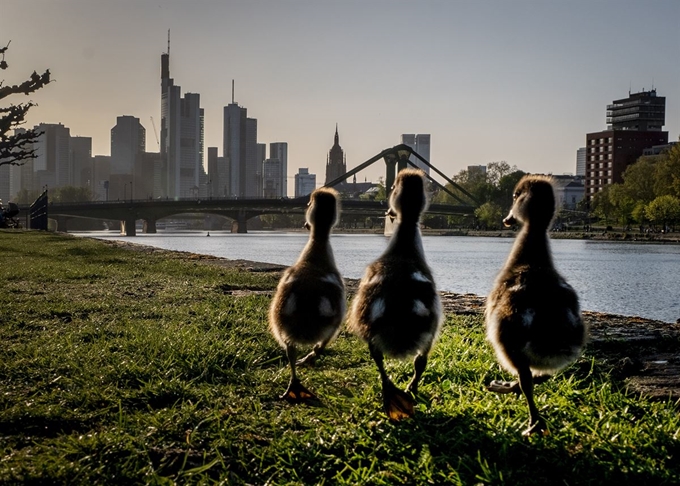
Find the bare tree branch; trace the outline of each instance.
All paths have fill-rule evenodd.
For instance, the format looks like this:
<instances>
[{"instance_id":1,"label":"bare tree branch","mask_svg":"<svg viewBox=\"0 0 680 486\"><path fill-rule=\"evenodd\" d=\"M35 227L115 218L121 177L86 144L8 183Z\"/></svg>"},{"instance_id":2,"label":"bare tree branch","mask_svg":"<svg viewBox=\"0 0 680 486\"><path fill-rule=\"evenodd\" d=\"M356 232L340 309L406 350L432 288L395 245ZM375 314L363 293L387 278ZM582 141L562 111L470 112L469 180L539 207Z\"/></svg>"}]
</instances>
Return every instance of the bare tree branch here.
<instances>
[{"instance_id":1,"label":"bare tree branch","mask_svg":"<svg viewBox=\"0 0 680 486\"><path fill-rule=\"evenodd\" d=\"M0 166L7 165L13 165L18 166L23 165L26 161L36 157L36 150L33 145L42 133L35 129L17 131L15 130L25 123L25 118L30 108L37 105L29 100L29 102L0 108ZM34 71L28 80L16 85L4 86L4 82L0 82L0 100L14 94L23 94L28 95L50 83L50 71L47 70L41 75ZM6 69L5 55L11 41L6 46L0 48L0 69ZM16 132L11 133L12 129Z\"/></svg>"}]
</instances>

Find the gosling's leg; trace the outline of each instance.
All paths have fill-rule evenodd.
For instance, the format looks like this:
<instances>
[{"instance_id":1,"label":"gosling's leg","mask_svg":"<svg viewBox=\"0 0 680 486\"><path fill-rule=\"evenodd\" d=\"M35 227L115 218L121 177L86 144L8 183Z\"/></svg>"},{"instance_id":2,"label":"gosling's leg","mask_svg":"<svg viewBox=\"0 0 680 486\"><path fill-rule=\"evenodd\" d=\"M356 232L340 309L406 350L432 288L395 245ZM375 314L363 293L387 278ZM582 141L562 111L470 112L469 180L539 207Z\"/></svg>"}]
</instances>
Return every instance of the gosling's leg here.
<instances>
[{"instance_id":1,"label":"gosling's leg","mask_svg":"<svg viewBox=\"0 0 680 486\"><path fill-rule=\"evenodd\" d=\"M310 400L317 400L317 397L310 391L302 385L296 374L295 363L296 365L296 350L295 346L290 344L286 346L286 353L289 363L291 371L291 378L287 389L281 397L279 397L291 403L299 403Z\"/></svg>"},{"instance_id":2,"label":"gosling's leg","mask_svg":"<svg viewBox=\"0 0 680 486\"><path fill-rule=\"evenodd\" d=\"M528 403L530 418L529 428L523 431L522 435L525 436L531 435L538 432L545 433L547 432L547 426L543 418L541 417L533 399L533 379L531 371L528 366L519 368L519 383L521 390L525 397Z\"/></svg>"},{"instance_id":3,"label":"gosling's leg","mask_svg":"<svg viewBox=\"0 0 680 486\"><path fill-rule=\"evenodd\" d=\"M315 344L311 352L304 357L297 361L296 365L301 366L305 365L312 366L314 365L321 354L328 344L331 338L329 338L319 343Z\"/></svg>"},{"instance_id":4,"label":"gosling's leg","mask_svg":"<svg viewBox=\"0 0 680 486\"><path fill-rule=\"evenodd\" d=\"M519 382L518 380L510 381L493 380L486 388L490 391L500 394L505 394L514 393L519 396L522 393ZM543 383L551 378L551 375L539 375L533 377L533 384L535 385Z\"/></svg>"},{"instance_id":5,"label":"gosling's leg","mask_svg":"<svg viewBox=\"0 0 680 486\"><path fill-rule=\"evenodd\" d=\"M427 365L428 359L429 350L421 352L415 357L414 362L414 374L406 390L410 392L415 396L418 392L418 387L419 381Z\"/></svg>"},{"instance_id":6,"label":"gosling's leg","mask_svg":"<svg viewBox=\"0 0 680 486\"><path fill-rule=\"evenodd\" d=\"M411 417L415 414L413 398L408 394L395 386L388 376L384 367L384 358L382 352L373 345L369 343L369 348L371 356L376 363L381 377L382 385L384 411L390 419L396 421Z\"/></svg>"}]
</instances>

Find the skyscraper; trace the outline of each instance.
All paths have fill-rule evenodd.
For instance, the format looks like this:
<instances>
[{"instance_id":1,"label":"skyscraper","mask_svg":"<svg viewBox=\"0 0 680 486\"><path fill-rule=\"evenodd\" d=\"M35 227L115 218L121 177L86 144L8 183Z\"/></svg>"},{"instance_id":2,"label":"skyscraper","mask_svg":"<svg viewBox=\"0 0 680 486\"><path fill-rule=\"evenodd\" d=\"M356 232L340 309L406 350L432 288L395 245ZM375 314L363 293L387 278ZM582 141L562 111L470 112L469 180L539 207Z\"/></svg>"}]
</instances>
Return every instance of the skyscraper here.
<instances>
[{"instance_id":1,"label":"skyscraper","mask_svg":"<svg viewBox=\"0 0 680 486\"><path fill-rule=\"evenodd\" d=\"M70 141L71 161L71 165L73 185L79 187L87 187L94 193L92 173L93 175L92 154L92 137L73 136Z\"/></svg>"},{"instance_id":2,"label":"skyscraper","mask_svg":"<svg viewBox=\"0 0 680 486\"><path fill-rule=\"evenodd\" d=\"M585 176L586 170L586 152L587 150L585 146L581 148L577 149L576 170L576 176Z\"/></svg>"},{"instance_id":3,"label":"skyscraper","mask_svg":"<svg viewBox=\"0 0 680 486\"><path fill-rule=\"evenodd\" d=\"M316 184L316 174L310 174L307 168L299 168L299 172L295 176L295 197L301 197L310 194L315 190Z\"/></svg>"},{"instance_id":4,"label":"skyscraper","mask_svg":"<svg viewBox=\"0 0 680 486\"><path fill-rule=\"evenodd\" d=\"M69 129L62 124L48 124L42 123L34 128L41 133L34 145L37 157L33 161L33 187L29 190L36 191L41 190L45 185L49 188L61 187L73 184L71 164L70 147L71 138Z\"/></svg>"},{"instance_id":5,"label":"skyscraper","mask_svg":"<svg viewBox=\"0 0 680 486\"><path fill-rule=\"evenodd\" d=\"M116 125L111 130L111 174L119 174L132 175L134 171L135 166L139 161L141 153L145 152L146 129L141 125L139 118L132 116L118 116Z\"/></svg>"},{"instance_id":6,"label":"skyscraper","mask_svg":"<svg viewBox=\"0 0 680 486\"><path fill-rule=\"evenodd\" d=\"M270 153L269 158L281 160L281 179L279 182L281 189L281 197L288 197L287 188L287 164L288 146L287 142L272 142L270 145Z\"/></svg>"},{"instance_id":7,"label":"skyscraper","mask_svg":"<svg viewBox=\"0 0 680 486\"><path fill-rule=\"evenodd\" d=\"M343 150L339 144L338 128L336 123L336 129L334 139L334 143L329 152L327 157L325 182L326 184L335 179L341 176L347 172L346 167L346 157Z\"/></svg>"},{"instance_id":8,"label":"skyscraper","mask_svg":"<svg viewBox=\"0 0 680 486\"><path fill-rule=\"evenodd\" d=\"M258 172L262 166L258 162L257 133L257 119L247 117L247 109L238 105L233 98L233 84L232 87L232 103L224 107L223 138L223 155L227 161L229 177L229 197L258 197Z\"/></svg>"},{"instance_id":9,"label":"skyscraper","mask_svg":"<svg viewBox=\"0 0 680 486\"><path fill-rule=\"evenodd\" d=\"M430 142L431 138L430 134L402 134L401 139L401 143L406 145L413 149L413 150L430 163ZM415 164L419 168L423 170L426 174L430 174L430 168L413 155L408 159Z\"/></svg>"},{"instance_id":10,"label":"skyscraper","mask_svg":"<svg viewBox=\"0 0 680 486\"><path fill-rule=\"evenodd\" d=\"M609 185L622 182L622 175L628 166L634 163L643 153L646 148L666 144L668 140L668 131L661 131L665 122L665 97L657 97L656 90L631 94L625 99L616 100L607 107L607 116L608 130L586 134L585 193L588 200Z\"/></svg>"},{"instance_id":11,"label":"skyscraper","mask_svg":"<svg viewBox=\"0 0 680 486\"><path fill-rule=\"evenodd\" d=\"M200 94L188 93L181 97L181 86L175 86L169 70L170 54L170 45L168 37L168 52L161 55L161 128L160 132L161 144L161 170L155 176L154 193L168 198L197 197L204 173L203 162L203 111L200 107Z\"/></svg>"},{"instance_id":12,"label":"skyscraper","mask_svg":"<svg viewBox=\"0 0 680 486\"><path fill-rule=\"evenodd\" d=\"M264 161L263 166L263 197L268 199L277 198L277 199L281 197L281 161L278 159L269 158Z\"/></svg>"}]
</instances>

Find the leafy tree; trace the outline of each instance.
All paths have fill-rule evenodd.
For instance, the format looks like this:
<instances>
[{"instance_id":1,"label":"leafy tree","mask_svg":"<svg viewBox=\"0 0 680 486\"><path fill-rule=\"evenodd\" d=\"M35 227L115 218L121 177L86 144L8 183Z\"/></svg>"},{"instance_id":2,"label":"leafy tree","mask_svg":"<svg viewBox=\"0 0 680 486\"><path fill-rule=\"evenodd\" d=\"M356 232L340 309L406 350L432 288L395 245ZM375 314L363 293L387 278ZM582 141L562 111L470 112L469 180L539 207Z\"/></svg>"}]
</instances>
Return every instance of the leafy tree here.
<instances>
[{"instance_id":1,"label":"leafy tree","mask_svg":"<svg viewBox=\"0 0 680 486\"><path fill-rule=\"evenodd\" d=\"M676 197L680 197L680 143L676 143L669 151L660 155L658 161L655 166L654 175L654 192L656 196L668 195L672 195Z\"/></svg>"},{"instance_id":2,"label":"leafy tree","mask_svg":"<svg viewBox=\"0 0 680 486\"><path fill-rule=\"evenodd\" d=\"M50 199L54 202L85 202L94 200L94 195L89 187L63 186L50 190Z\"/></svg>"},{"instance_id":3,"label":"leafy tree","mask_svg":"<svg viewBox=\"0 0 680 486\"><path fill-rule=\"evenodd\" d=\"M20 205L29 205L33 203L40 195L40 191L30 191L25 188L21 188L17 195L12 201Z\"/></svg>"},{"instance_id":4,"label":"leafy tree","mask_svg":"<svg viewBox=\"0 0 680 486\"><path fill-rule=\"evenodd\" d=\"M660 223L665 227L669 223L677 222L680 218L680 199L670 195L664 195L656 198L647 206L646 213L647 217L653 222Z\"/></svg>"},{"instance_id":5,"label":"leafy tree","mask_svg":"<svg viewBox=\"0 0 680 486\"><path fill-rule=\"evenodd\" d=\"M593 196L591 203L592 212L599 218L604 219L605 223L608 223L615 210L614 206L611 201L609 195L612 186L607 186Z\"/></svg>"},{"instance_id":6,"label":"leafy tree","mask_svg":"<svg viewBox=\"0 0 680 486\"><path fill-rule=\"evenodd\" d=\"M625 191L630 198L636 201L642 201L649 204L655 197L655 193L654 189L655 185L655 167L656 159L653 157L640 157L638 161L631 165L624 171L623 176Z\"/></svg>"},{"instance_id":7,"label":"leafy tree","mask_svg":"<svg viewBox=\"0 0 680 486\"><path fill-rule=\"evenodd\" d=\"M636 200L629 196L629 191L627 191L625 185L615 184L610 186L608 191L609 199L612 209L613 214L616 216L620 223L625 225L630 223L632 219L632 212L636 205Z\"/></svg>"},{"instance_id":8,"label":"leafy tree","mask_svg":"<svg viewBox=\"0 0 680 486\"><path fill-rule=\"evenodd\" d=\"M33 144L42 133L34 129L22 130L13 134L9 132L25 124L25 120L28 110L36 104L30 101L26 103L12 104L7 107L0 107L0 165L21 165L36 156ZM4 81L0 82L0 100L14 94L23 94L28 95L40 89L50 82L50 71L48 69L41 75L34 71L27 80L19 84L4 86ZM0 54L2 58L0 62L0 69L5 70L9 67L5 59L5 55L9 47L9 43L4 47L0 48Z\"/></svg>"},{"instance_id":9,"label":"leafy tree","mask_svg":"<svg viewBox=\"0 0 680 486\"><path fill-rule=\"evenodd\" d=\"M631 215L634 221L640 224L646 223L648 220L646 212L647 208L646 204L642 202L637 202L631 213Z\"/></svg>"},{"instance_id":10,"label":"leafy tree","mask_svg":"<svg viewBox=\"0 0 680 486\"><path fill-rule=\"evenodd\" d=\"M486 202L475 210L475 215L480 221L484 225L489 228L497 228L502 224L503 212L500 206L492 202Z\"/></svg>"}]
</instances>

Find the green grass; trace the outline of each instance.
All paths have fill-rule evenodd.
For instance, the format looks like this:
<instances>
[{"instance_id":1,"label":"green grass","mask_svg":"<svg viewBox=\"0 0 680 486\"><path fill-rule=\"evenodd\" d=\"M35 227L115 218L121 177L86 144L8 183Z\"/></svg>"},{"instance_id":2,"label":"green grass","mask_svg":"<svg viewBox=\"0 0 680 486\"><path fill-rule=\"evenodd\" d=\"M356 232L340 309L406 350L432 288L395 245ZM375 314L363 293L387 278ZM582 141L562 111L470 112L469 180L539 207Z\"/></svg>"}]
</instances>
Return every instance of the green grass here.
<instances>
[{"instance_id":1,"label":"green grass","mask_svg":"<svg viewBox=\"0 0 680 486\"><path fill-rule=\"evenodd\" d=\"M485 340L481 316L449 316L424 376L415 419L393 424L382 414L378 374L365 345L343 332L316 366L299 371L304 384L321 396L322 406L292 406L278 399L290 376L283 354L267 330L268 293L234 297L227 289L274 289L279 275L220 268L176 255L131 251L93 240L35 232L0 232L0 284L3 306L0 316L0 483L57 484L131 483L322 484L677 484L680 477L680 416L677 403L651 401L628 393L610 375L602 357L589 353L549 383L537 387L537 404L549 423L550 435L522 438L528 415L524 400L485 392L484 383L503 377ZM389 371L398 384L405 387L413 368L409 363L389 361Z\"/></svg>"}]
</instances>

